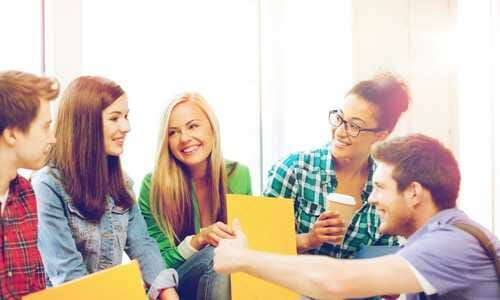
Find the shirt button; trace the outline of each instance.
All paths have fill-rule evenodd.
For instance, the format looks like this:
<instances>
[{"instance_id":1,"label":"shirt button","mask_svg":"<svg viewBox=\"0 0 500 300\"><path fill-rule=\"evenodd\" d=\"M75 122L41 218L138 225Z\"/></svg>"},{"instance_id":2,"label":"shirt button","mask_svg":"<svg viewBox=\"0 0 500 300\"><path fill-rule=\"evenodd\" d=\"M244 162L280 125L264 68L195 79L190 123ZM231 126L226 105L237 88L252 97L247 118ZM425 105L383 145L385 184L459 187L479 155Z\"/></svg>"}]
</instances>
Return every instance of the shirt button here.
<instances>
[{"instance_id":1,"label":"shirt button","mask_svg":"<svg viewBox=\"0 0 500 300\"><path fill-rule=\"evenodd\" d=\"M12 271L9 270L7 273L8 277L12 277L13 274Z\"/></svg>"}]
</instances>

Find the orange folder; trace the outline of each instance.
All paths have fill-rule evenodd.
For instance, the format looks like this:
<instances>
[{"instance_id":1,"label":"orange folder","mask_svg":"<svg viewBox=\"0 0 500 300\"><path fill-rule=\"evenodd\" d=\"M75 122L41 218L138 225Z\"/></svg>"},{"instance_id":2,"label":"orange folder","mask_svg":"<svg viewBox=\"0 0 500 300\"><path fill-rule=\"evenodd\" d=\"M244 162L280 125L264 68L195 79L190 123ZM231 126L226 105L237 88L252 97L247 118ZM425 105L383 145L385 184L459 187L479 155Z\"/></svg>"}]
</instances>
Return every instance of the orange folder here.
<instances>
[{"instance_id":1,"label":"orange folder","mask_svg":"<svg viewBox=\"0 0 500 300\"><path fill-rule=\"evenodd\" d=\"M228 221L230 226L234 218L238 218L248 240L249 247L255 250L270 252L289 255L296 255L296 239L294 221L293 201L288 199L257 196L235 195L227 195L227 211ZM269 299L278 300L299 299L299 295L287 289L274 284L243 273L235 273L231 275L231 294L233 300L250 300Z\"/></svg>"},{"instance_id":2,"label":"orange folder","mask_svg":"<svg viewBox=\"0 0 500 300\"><path fill-rule=\"evenodd\" d=\"M86 300L90 299L95 300L101 299L110 300L115 299L146 300L146 295L138 262L134 260L126 264L117 266L101 271L94 273L78 279L28 295L21 299L26 300Z\"/></svg>"}]
</instances>

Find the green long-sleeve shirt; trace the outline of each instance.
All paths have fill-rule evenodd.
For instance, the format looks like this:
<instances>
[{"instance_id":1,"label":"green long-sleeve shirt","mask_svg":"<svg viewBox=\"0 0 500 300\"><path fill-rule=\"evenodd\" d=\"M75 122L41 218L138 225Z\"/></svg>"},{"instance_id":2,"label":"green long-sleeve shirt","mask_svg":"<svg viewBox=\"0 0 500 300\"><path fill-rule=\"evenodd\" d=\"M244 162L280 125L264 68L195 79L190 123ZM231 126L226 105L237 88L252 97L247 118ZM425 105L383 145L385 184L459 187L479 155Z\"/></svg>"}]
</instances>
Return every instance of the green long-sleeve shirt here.
<instances>
[{"instance_id":1,"label":"green long-sleeve shirt","mask_svg":"<svg viewBox=\"0 0 500 300\"><path fill-rule=\"evenodd\" d=\"M163 258L168 267L177 268L185 261L178 251L177 249L177 245L172 245L166 234L161 230L159 225L155 220L151 212L150 204L151 174L147 174L143 180L139 197L139 206L142 214L146 222L149 235L157 241ZM232 194L240 194L251 195L251 181L249 169L245 166L238 163L233 171L228 177L228 192ZM198 204L194 190L192 190L192 201L194 225L196 234L200 231L200 214ZM228 166L229 162L226 162L226 166Z\"/></svg>"}]
</instances>

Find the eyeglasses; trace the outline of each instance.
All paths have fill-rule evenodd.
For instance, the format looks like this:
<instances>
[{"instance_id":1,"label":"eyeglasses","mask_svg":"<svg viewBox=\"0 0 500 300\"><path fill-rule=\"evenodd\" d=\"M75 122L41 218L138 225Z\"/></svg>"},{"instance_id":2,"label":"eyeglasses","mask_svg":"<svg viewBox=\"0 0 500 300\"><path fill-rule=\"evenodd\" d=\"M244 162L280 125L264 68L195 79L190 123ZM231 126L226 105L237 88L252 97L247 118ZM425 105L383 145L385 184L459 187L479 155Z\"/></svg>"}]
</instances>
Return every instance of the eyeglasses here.
<instances>
[{"instance_id":1,"label":"eyeglasses","mask_svg":"<svg viewBox=\"0 0 500 300\"><path fill-rule=\"evenodd\" d=\"M329 122L333 128L337 128L341 126L343 124L347 134L352 137L357 137L360 133L361 132L377 132L383 130L382 128L362 128L358 125L354 123L351 121L347 121L343 118L343 114L341 110L334 109L336 110L331 110L329 113Z\"/></svg>"}]
</instances>

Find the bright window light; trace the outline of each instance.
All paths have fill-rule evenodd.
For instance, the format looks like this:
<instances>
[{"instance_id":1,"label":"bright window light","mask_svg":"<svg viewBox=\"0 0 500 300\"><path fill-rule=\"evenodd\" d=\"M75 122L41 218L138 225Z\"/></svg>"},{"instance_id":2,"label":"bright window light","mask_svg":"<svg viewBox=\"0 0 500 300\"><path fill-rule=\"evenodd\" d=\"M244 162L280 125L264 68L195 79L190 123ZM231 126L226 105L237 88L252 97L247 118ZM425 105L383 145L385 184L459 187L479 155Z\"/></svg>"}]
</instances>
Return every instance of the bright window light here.
<instances>
[{"instance_id":1,"label":"bright window light","mask_svg":"<svg viewBox=\"0 0 500 300\"><path fill-rule=\"evenodd\" d=\"M22 1L0 1L0 36L2 40L0 50L0 70L14 69L37 74L41 74L41 60L42 56L41 37L42 26L41 15L41 0L24 0Z\"/></svg>"},{"instance_id":2,"label":"bright window light","mask_svg":"<svg viewBox=\"0 0 500 300\"><path fill-rule=\"evenodd\" d=\"M83 74L95 74L108 77L123 86L129 96L132 128L123 157L125 168L134 179L136 192L144 175L153 168L161 112L174 95L187 90L195 90L204 95L213 107L220 121L224 154L226 158L239 161L250 167L254 194L260 194L268 167L286 153L318 146L328 141L330 136L327 119L327 111L342 101L345 92L351 83L351 17L350 4L346 2L319 1L312 4L308 1L116 1L84 0L83 5L82 46Z\"/></svg>"},{"instance_id":3,"label":"bright window light","mask_svg":"<svg viewBox=\"0 0 500 300\"><path fill-rule=\"evenodd\" d=\"M461 0L458 6L458 23L457 46L459 62L459 121L460 143L459 153L462 176L462 184L460 196L460 207L470 215L473 219L478 221L487 228L494 229L495 212L499 218L498 209L499 204L498 195L494 194L495 188L500 192L498 185L499 179L495 177L493 161L499 158L498 150L494 152L494 141L500 139L500 131L494 131L494 86L499 84L493 81L493 63L498 53L493 51L493 39L499 39L493 35L493 24L491 7L489 1L467 1ZM495 195L497 199L497 209L495 210Z\"/></svg>"}]
</instances>

